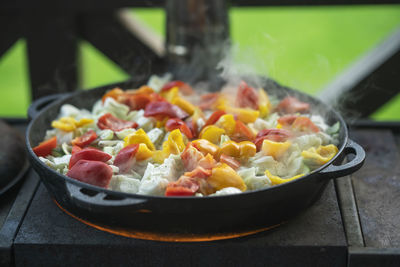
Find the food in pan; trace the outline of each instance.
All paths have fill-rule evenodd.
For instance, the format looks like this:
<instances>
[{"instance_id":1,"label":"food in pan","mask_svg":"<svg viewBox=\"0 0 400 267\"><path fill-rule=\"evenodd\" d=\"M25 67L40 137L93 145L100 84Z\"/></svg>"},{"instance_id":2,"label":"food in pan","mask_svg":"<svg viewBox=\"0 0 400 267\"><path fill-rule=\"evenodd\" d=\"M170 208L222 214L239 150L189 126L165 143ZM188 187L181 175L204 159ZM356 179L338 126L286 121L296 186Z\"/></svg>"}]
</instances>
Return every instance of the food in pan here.
<instances>
[{"instance_id":1,"label":"food in pan","mask_svg":"<svg viewBox=\"0 0 400 267\"><path fill-rule=\"evenodd\" d=\"M298 179L330 161L339 152L337 147L339 126L339 122L328 126L323 117L311 109L309 103L305 103L291 95L280 99L268 94L261 88L252 87L243 81L239 84L226 86L216 93L207 93L195 90L189 85L180 81L166 81L158 77L152 77L147 84L137 89L123 90L117 87L109 91L93 106L91 111L77 108L70 104L65 104L61 107L59 115L51 124L52 129L47 131L43 142L32 149L36 155L49 167L71 178L93 185L117 191L137 194L161 196L208 196L233 194L266 188Z\"/></svg>"}]
</instances>

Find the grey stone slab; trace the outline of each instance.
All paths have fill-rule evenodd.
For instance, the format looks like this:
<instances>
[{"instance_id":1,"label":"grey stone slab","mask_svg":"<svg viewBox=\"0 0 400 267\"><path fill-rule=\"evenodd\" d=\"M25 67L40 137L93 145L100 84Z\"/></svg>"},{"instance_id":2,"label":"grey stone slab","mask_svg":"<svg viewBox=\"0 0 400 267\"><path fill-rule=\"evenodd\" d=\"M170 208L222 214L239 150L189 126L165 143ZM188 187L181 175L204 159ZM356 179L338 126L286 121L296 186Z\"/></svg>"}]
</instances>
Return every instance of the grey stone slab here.
<instances>
[{"instance_id":1,"label":"grey stone slab","mask_svg":"<svg viewBox=\"0 0 400 267\"><path fill-rule=\"evenodd\" d=\"M273 230L241 238L218 241L194 243L172 243L142 240L118 236L97 230L78 221L62 212L51 199L44 186L40 186L16 238L14 244L15 261L17 266L53 265L56 261L58 265L85 264L94 265L98 264L103 265L113 264L115 266L134 263L138 265L154 266L167 265L182 266L186 264L219 266L224 265L240 265L249 264L263 266L267 264L283 266L343 266L347 259L347 248L333 184L329 184L321 199L301 215Z\"/></svg>"},{"instance_id":2,"label":"grey stone slab","mask_svg":"<svg viewBox=\"0 0 400 267\"><path fill-rule=\"evenodd\" d=\"M400 227L399 229L400 218L400 157L393 134L388 130L369 130L357 130L352 132L353 137L366 151L366 160L364 166L357 172L352 175L352 180L360 218L365 244L366 247L379 248L400 248Z\"/></svg>"}]
</instances>

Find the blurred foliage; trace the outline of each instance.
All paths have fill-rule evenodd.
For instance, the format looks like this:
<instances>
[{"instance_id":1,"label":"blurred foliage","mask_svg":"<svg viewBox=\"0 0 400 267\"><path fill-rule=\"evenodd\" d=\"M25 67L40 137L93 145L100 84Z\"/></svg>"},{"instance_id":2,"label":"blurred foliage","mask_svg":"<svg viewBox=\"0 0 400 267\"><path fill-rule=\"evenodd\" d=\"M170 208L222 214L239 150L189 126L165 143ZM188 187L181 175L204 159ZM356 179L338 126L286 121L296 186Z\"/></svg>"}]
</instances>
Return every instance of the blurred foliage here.
<instances>
[{"instance_id":1,"label":"blurred foliage","mask_svg":"<svg viewBox=\"0 0 400 267\"><path fill-rule=\"evenodd\" d=\"M314 95L350 64L364 53L380 42L400 25L400 6L383 5L379 6L308 7L231 8L230 13L231 33L235 55L235 59L252 67L258 73L272 77L281 83ZM30 100L25 41L19 40L0 60L0 116L24 116ZM88 43L83 41L80 43L81 71L81 82L83 88L89 88L105 84L124 80L128 78L127 74ZM164 23L165 17L163 9L132 9L132 13L151 27L158 33L164 37L165 31ZM400 119L400 94L371 117L381 120L391 120Z\"/></svg>"}]
</instances>

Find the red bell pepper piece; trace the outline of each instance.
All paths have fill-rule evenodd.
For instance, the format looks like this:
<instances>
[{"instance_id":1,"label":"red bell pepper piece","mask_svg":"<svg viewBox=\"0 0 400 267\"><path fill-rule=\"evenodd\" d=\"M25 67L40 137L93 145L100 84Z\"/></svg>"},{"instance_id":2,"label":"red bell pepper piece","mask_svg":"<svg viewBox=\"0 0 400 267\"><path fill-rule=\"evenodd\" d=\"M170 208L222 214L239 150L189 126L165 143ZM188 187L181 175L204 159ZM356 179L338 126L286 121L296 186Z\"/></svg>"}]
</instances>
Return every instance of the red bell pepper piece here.
<instances>
[{"instance_id":1,"label":"red bell pepper piece","mask_svg":"<svg viewBox=\"0 0 400 267\"><path fill-rule=\"evenodd\" d=\"M266 139L276 142L285 142L291 135L292 134L288 131L283 129L264 129L259 132L256 137L254 141L255 145L256 145L257 151L260 151L263 141Z\"/></svg>"},{"instance_id":2,"label":"red bell pepper piece","mask_svg":"<svg viewBox=\"0 0 400 267\"><path fill-rule=\"evenodd\" d=\"M174 87L178 87L183 94L186 95L190 95L194 93L194 91L192 87L186 83L178 80L174 81L172 81L164 85L162 89L161 88L161 92L166 92L173 88Z\"/></svg>"},{"instance_id":3,"label":"red bell pepper piece","mask_svg":"<svg viewBox=\"0 0 400 267\"><path fill-rule=\"evenodd\" d=\"M73 153L70 160L69 165L70 170L79 160L86 160L97 161L106 162L111 159L111 155L97 149L88 147L81 150Z\"/></svg>"},{"instance_id":4,"label":"red bell pepper piece","mask_svg":"<svg viewBox=\"0 0 400 267\"><path fill-rule=\"evenodd\" d=\"M105 163L100 161L94 161L81 159L67 172L67 176L80 181L93 185L105 188L107 188L110 182L113 173L111 167Z\"/></svg>"},{"instance_id":5,"label":"red bell pepper piece","mask_svg":"<svg viewBox=\"0 0 400 267\"><path fill-rule=\"evenodd\" d=\"M230 156L223 154L221 154L220 158L220 162L223 163L225 163L235 170L239 168L240 166L240 162L239 162L234 158Z\"/></svg>"},{"instance_id":6,"label":"red bell pepper piece","mask_svg":"<svg viewBox=\"0 0 400 267\"><path fill-rule=\"evenodd\" d=\"M123 120L115 117L111 114L110 113L106 113L98 119L97 125L100 129L104 130L105 129L109 129L115 132L118 131L129 128L135 128L139 125L135 122Z\"/></svg>"},{"instance_id":7,"label":"red bell pepper piece","mask_svg":"<svg viewBox=\"0 0 400 267\"><path fill-rule=\"evenodd\" d=\"M95 140L97 139L97 135L95 131L91 130L90 130L86 132L86 133L79 137L77 137L71 141L72 145L81 147L82 148L89 145Z\"/></svg>"},{"instance_id":8,"label":"red bell pepper piece","mask_svg":"<svg viewBox=\"0 0 400 267\"><path fill-rule=\"evenodd\" d=\"M293 123L296 119L299 116L295 115L285 115L281 117L277 120L279 124L284 125L284 126L289 125L289 126L293 124Z\"/></svg>"},{"instance_id":9,"label":"red bell pepper piece","mask_svg":"<svg viewBox=\"0 0 400 267\"><path fill-rule=\"evenodd\" d=\"M168 131L172 131L173 130L178 129L183 133L190 139L194 137L193 136L191 129L181 120L177 118L172 118L168 120L165 125L165 129Z\"/></svg>"},{"instance_id":10,"label":"red bell pepper piece","mask_svg":"<svg viewBox=\"0 0 400 267\"><path fill-rule=\"evenodd\" d=\"M295 130L305 131L307 132L309 131L314 132L316 133L320 131L319 129L309 118L300 116L293 121L292 128Z\"/></svg>"},{"instance_id":11,"label":"red bell pepper piece","mask_svg":"<svg viewBox=\"0 0 400 267\"><path fill-rule=\"evenodd\" d=\"M139 146L139 144L132 144L127 146L120 150L116 157L114 161L114 165L118 167L120 173L125 173L129 171L131 169L135 162L135 154L137 153Z\"/></svg>"},{"instance_id":12,"label":"red bell pepper piece","mask_svg":"<svg viewBox=\"0 0 400 267\"><path fill-rule=\"evenodd\" d=\"M191 178L184 175L179 178L178 181L174 182L170 182L167 186L165 194L167 196L190 196L194 195L197 190L199 189L199 185L196 180Z\"/></svg>"},{"instance_id":13,"label":"red bell pepper piece","mask_svg":"<svg viewBox=\"0 0 400 267\"><path fill-rule=\"evenodd\" d=\"M168 102L160 101L155 101L151 102L146 106L144 115L147 117L152 116L156 117L156 118L161 120L165 118L165 117L174 118L184 119L184 118L188 117L188 114L180 108L179 107Z\"/></svg>"},{"instance_id":14,"label":"red bell pepper piece","mask_svg":"<svg viewBox=\"0 0 400 267\"><path fill-rule=\"evenodd\" d=\"M237 142L246 141L253 141L255 137L253 133L242 121L238 120L236 120L235 130L233 135L232 138L233 140Z\"/></svg>"},{"instance_id":15,"label":"red bell pepper piece","mask_svg":"<svg viewBox=\"0 0 400 267\"><path fill-rule=\"evenodd\" d=\"M148 103L149 103L153 100L152 99L151 95L147 94L136 94L127 96L123 103L130 107L130 110L137 110L144 109Z\"/></svg>"},{"instance_id":16,"label":"red bell pepper piece","mask_svg":"<svg viewBox=\"0 0 400 267\"><path fill-rule=\"evenodd\" d=\"M55 149L57 146L57 139L55 135L54 137L42 142L37 146L33 148L33 152L39 157L39 156L44 157L51 154L53 149Z\"/></svg>"},{"instance_id":17,"label":"red bell pepper piece","mask_svg":"<svg viewBox=\"0 0 400 267\"><path fill-rule=\"evenodd\" d=\"M300 113L304 113L309 111L310 105L307 103L299 101L298 99L294 97L290 96L286 97L280 102L276 108L277 111L283 113L291 114L299 112Z\"/></svg>"},{"instance_id":18,"label":"red bell pepper piece","mask_svg":"<svg viewBox=\"0 0 400 267\"><path fill-rule=\"evenodd\" d=\"M208 109L212 109L218 99L218 98L220 94L218 93L209 93L201 96L200 104L199 105L200 109L204 110Z\"/></svg>"},{"instance_id":19,"label":"red bell pepper piece","mask_svg":"<svg viewBox=\"0 0 400 267\"><path fill-rule=\"evenodd\" d=\"M222 110L218 110L214 112L213 112L210 117L209 117L205 123L205 126L204 124L203 128L209 125L213 125L214 124L218 121L220 117L226 114L226 112Z\"/></svg>"},{"instance_id":20,"label":"red bell pepper piece","mask_svg":"<svg viewBox=\"0 0 400 267\"><path fill-rule=\"evenodd\" d=\"M77 152L81 151L83 149L81 147L74 145L72 148L71 154L73 155L74 154Z\"/></svg>"},{"instance_id":21,"label":"red bell pepper piece","mask_svg":"<svg viewBox=\"0 0 400 267\"><path fill-rule=\"evenodd\" d=\"M239 86L238 89L236 98L236 102L237 106L244 108L248 107L253 109L258 110L258 92L253 88L249 86L248 86L246 82L242 81Z\"/></svg>"}]
</instances>

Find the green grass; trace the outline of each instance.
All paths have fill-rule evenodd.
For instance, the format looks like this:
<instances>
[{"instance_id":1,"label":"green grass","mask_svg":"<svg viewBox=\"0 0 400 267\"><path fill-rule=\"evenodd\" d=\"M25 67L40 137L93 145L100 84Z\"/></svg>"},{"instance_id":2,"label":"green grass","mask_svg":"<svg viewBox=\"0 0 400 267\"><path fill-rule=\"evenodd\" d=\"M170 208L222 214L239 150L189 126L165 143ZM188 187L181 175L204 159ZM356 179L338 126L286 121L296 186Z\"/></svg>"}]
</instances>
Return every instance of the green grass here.
<instances>
[{"instance_id":1,"label":"green grass","mask_svg":"<svg viewBox=\"0 0 400 267\"><path fill-rule=\"evenodd\" d=\"M235 49L235 58L254 67L256 72L271 77L284 84L314 95L350 64L380 42L400 25L400 5L394 6L379 6L320 7L250 8L234 8L230 9L231 35ZM29 104L29 82L27 74L27 60L25 56L26 47L24 41L20 39L0 60L0 116L25 116L26 110ZM123 80L128 77L126 73L116 66L88 43L82 42L80 47L82 76L82 87L87 88ZM164 22L165 18L163 9L133 9L132 12L161 35L165 34ZM375 120L400 120L400 94L372 116Z\"/></svg>"}]
</instances>

